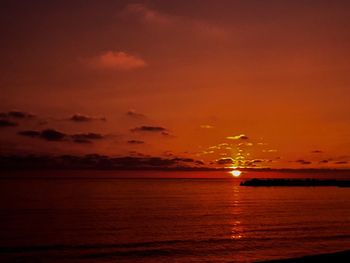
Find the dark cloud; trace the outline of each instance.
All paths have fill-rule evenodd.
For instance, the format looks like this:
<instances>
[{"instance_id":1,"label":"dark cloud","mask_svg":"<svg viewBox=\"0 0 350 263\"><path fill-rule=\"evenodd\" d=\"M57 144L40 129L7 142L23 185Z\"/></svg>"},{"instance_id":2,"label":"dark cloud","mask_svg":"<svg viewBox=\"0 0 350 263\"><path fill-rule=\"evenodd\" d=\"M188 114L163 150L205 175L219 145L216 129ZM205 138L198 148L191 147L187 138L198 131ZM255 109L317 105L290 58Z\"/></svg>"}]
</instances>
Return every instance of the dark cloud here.
<instances>
[{"instance_id":1,"label":"dark cloud","mask_svg":"<svg viewBox=\"0 0 350 263\"><path fill-rule=\"evenodd\" d=\"M223 158L216 160L216 163L222 165L233 164L233 159L229 157L224 157L226 158Z\"/></svg>"},{"instance_id":2,"label":"dark cloud","mask_svg":"<svg viewBox=\"0 0 350 263\"><path fill-rule=\"evenodd\" d=\"M96 154L91 154L83 156L63 155L59 156L39 155L28 155L22 156L18 155L4 156L0 156L0 167L17 168L49 168L70 169L74 168L91 169L125 169L129 170L140 169L193 169L201 166L204 162L188 158L175 158L169 159L158 157L135 156L112 157Z\"/></svg>"},{"instance_id":3,"label":"dark cloud","mask_svg":"<svg viewBox=\"0 0 350 263\"><path fill-rule=\"evenodd\" d=\"M69 119L70 121L77 122L88 122L96 120L105 121L106 121L106 118L103 117L99 118L86 115L80 114L76 114L72 115Z\"/></svg>"},{"instance_id":4,"label":"dark cloud","mask_svg":"<svg viewBox=\"0 0 350 263\"><path fill-rule=\"evenodd\" d=\"M41 136L41 132L40 131L30 130L24 130L26 131L21 131L17 133L20 135L30 137L39 137Z\"/></svg>"},{"instance_id":5,"label":"dark cloud","mask_svg":"<svg viewBox=\"0 0 350 263\"><path fill-rule=\"evenodd\" d=\"M302 160L304 159L301 159L294 161L300 164L305 165L311 164L311 162L310 161Z\"/></svg>"},{"instance_id":6,"label":"dark cloud","mask_svg":"<svg viewBox=\"0 0 350 263\"><path fill-rule=\"evenodd\" d=\"M4 118L8 118L25 119L30 119L36 117L33 114L21 111L14 110L12 111L4 112L0 113L0 117Z\"/></svg>"},{"instance_id":7,"label":"dark cloud","mask_svg":"<svg viewBox=\"0 0 350 263\"><path fill-rule=\"evenodd\" d=\"M129 155L133 157L137 156L138 157L146 157L150 155L147 155L140 152L134 151L129 151Z\"/></svg>"},{"instance_id":8,"label":"dark cloud","mask_svg":"<svg viewBox=\"0 0 350 263\"><path fill-rule=\"evenodd\" d=\"M171 151L165 151L163 154L163 155L168 157L173 156L174 156L174 153Z\"/></svg>"},{"instance_id":9,"label":"dark cloud","mask_svg":"<svg viewBox=\"0 0 350 263\"><path fill-rule=\"evenodd\" d=\"M82 133L78 134L74 134L70 136L73 140L73 142L78 143L87 144L91 144L93 140L100 140L104 138L104 136L100 134L96 133Z\"/></svg>"},{"instance_id":10,"label":"dark cloud","mask_svg":"<svg viewBox=\"0 0 350 263\"><path fill-rule=\"evenodd\" d=\"M73 115L68 119L75 122L88 122L92 120L93 120L92 117L84 115L79 114L75 114Z\"/></svg>"},{"instance_id":11,"label":"dark cloud","mask_svg":"<svg viewBox=\"0 0 350 263\"><path fill-rule=\"evenodd\" d=\"M62 141L67 136L66 134L53 129L46 129L42 131L40 135L41 138L50 141Z\"/></svg>"},{"instance_id":12,"label":"dark cloud","mask_svg":"<svg viewBox=\"0 0 350 263\"><path fill-rule=\"evenodd\" d=\"M205 163L204 162L199 160L195 160L194 163L198 165L204 165Z\"/></svg>"},{"instance_id":13,"label":"dark cloud","mask_svg":"<svg viewBox=\"0 0 350 263\"><path fill-rule=\"evenodd\" d=\"M178 157L171 159L175 161L188 162L194 162L194 159L190 158L185 158Z\"/></svg>"},{"instance_id":14,"label":"dark cloud","mask_svg":"<svg viewBox=\"0 0 350 263\"><path fill-rule=\"evenodd\" d=\"M75 134L71 135L72 138L76 140L99 140L104 138L105 137L101 134L97 133L78 133L80 134Z\"/></svg>"},{"instance_id":15,"label":"dark cloud","mask_svg":"<svg viewBox=\"0 0 350 263\"><path fill-rule=\"evenodd\" d=\"M138 119L142 119L146 117L144 114L138 113L134 110L131 110L127 111L126 115L129 117Z\"/></svg>"},{"instance_id":16,"label":"dark cloud","mask_svg":"<svg viewBox=\"0 0 350 263\"><path fill-rule=\"evenodd\" d=\"M330 161L328 160L323 160L319 161L319 163L328 163Z\"/></svg>"},{"instance_id":17,"label":"dark cloud","mask_svg":"<svg viewBox=\"0 0 350 263\"><path fill-rule=\"evenodd\" d=\"M338 162L334 162L334 164L346 164L349 162L347 161L336 161Z\"/></svg>"},{"instance_id":18,"label":"dark cloud","mask_svg":"<svg viewBox=\"0 0 350 263\"><path fill-rule=\"evenodd\" d=\"M73 142L80 143L91 143L93 139L94 140L99 140L104 138L104 136L98 133L82 133L70 135L53 129L47 129L42 131L28 130L18 132L19 135L29 137L36 138L40 138L49 141L59 141L68 140L66 141L72 140Z\"/></svg>"},{"instance_id":19,"label":"dark cloud","mask_svg":"<svg viewBox=\"0 0 350 263\"><path fill-rule=\"evenodd\" d=\"M166 136L174 136L172 135L168 132L167 131L163 131L162 133L161 131L161 135Z\"/></svg>"},{"instance_id":20,"label":"dark cloud","mask_svg":"<svg viewBox=\"0 0 350 263\"><path fill-rule=\"evenodd\" d=\"M204 164L202 161L196 160L189 158L180 158L178 157L169 159L165 158L157 157L122 157L112 159L120 165L124 166L128 166L155 167L172 167L180 165L181 167L183 163L193 164L196 165L200 165Z\"/></svg>"},{"instance_id":21,"label":"dark cloud","mask_svg":"<svg viewBox=\"0 0 350 263\"><path fill-rule=\"evenodd\" d=\"M12 127L17 126L19 125L15 122L9 120L1 119L0 120L0 128L3 127Z\"/></svg>"},{"instance_id":22,"label":"dark cloud","mask_svg":"<svg viewBox=\"0 0 350 263\"><path fill-rule=\"evenodd\" d=\"M249 162L252 164L262 163L268 160L257 159L252 160L248 161Z\"/></svg>"},{"instance_id":23,"label":"dark cloud","mask_svg":"<svg viewBox=\"0 0 350 263\"><path fill-rule=\"evenodd\" d=\"M35 138L39 138L50 141L60 141L64 140L67 136L66 134L53 129L46 129L42 131L29 130L23 131L18 132L19 135L29 137Z\"/></svg>"},{"instance_id":24,"label":"dark cloud","mask_svg":"<svg viewBox=\"0 0 350 263\"><path fill-rule=\"evenodd\" d=\"M77 138L72 140L74 141L72 142L83 144L90 144L93 142L91 140L85 139L81 139Z\"/></svg>"},{"instance_id":25,"label":"dark cloud","mask_svg":"<svg viewBox=\"0 0 350 263\"><path fill-rule=\"evenodd\" d=\"M323 153L323 151L319 150L315 150L311 151L311 153Z\"/></svg>"},{"instance_id":26,"label":"dark cloud","mask_svg":"<svg viewBox=\"0 0 350 263\"><path fill-rule=\"evenodd\" d=\"M139 126L141 127L137 127L130 130L133 132L153 132L158 133L156 132L165 133L164 135L168 135L167 131L168 130L162 127L156 126Z\"/></svg>"},{"instance_id":27,"label":"dark cloud","mask_svg":"<svg viewBox=\"0 0 350 263\"><path fill-rule=\"evenodd\" d=\"M198 165L204 165L204 162L200 161L201 160L197 160L190 158L183 158L178 157L171 159L176 162L192 163L194 163Z\"/></svg>"},{"instance_id":28,"label":"dark cloud","mask_svg":"<svg viewBox=\"0 0 350 263\"><path fill-rule=\"evenodd\" d=\"M252 159L254 160L250 160L242 161L242 164L247 167L257 167L257 165L265 162L272 162L272 160L264 159Z\"/></svg>"},{"instance_id":29,"label":"dark cloud","mask_svg":"<svg viewBox=\"0 0 350 263\"><path fill-rule=\"evenodd\" d=\"M131 140L127 141L129 144L144 144L144 141L138 140Z\"/></svg>"}]
</instances>

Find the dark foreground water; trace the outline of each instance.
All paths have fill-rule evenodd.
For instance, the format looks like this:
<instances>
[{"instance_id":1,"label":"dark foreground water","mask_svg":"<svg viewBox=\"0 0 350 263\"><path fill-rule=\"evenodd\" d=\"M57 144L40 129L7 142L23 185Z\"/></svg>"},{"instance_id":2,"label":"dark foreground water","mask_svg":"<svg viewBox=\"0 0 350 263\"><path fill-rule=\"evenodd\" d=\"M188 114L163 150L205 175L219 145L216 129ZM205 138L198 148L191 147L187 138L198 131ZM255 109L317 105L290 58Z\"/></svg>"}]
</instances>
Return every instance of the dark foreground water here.
<instances>
[{"instance_id":1,"label":"dark foreground water","mask_svg":"<svg viewBox=\"0 0 350 263\"><path fill-rule=\"evenodd\" d=\"M240 179L120 179L110 173L106 176L71 177L67 175L56 178L57 174L50 179L34 178L0 179L0 262L248 262L338 251L350 248L350 189L333 187L267 187L255 188L238 186Z\"/></svg>"}]
</instances>

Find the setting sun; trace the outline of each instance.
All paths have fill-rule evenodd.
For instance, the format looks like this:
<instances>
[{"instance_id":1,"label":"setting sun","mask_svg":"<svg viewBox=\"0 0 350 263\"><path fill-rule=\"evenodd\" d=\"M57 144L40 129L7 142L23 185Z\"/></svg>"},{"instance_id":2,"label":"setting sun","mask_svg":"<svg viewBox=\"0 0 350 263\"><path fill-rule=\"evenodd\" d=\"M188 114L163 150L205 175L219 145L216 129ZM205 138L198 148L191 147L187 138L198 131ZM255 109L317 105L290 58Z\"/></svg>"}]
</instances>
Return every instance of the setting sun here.
<instances>
[{"instance_id":1,"label":"setting sun","mask_svg":"<svg viewBox=\"0 0 350 263\"><path fill-rule=\"evenodd\" d=\"M232 170L234 171L230 171L231 175L233 175L235 177L239 177L240 176L242 172L238 170Z\"/></svg>"}]
</instances>

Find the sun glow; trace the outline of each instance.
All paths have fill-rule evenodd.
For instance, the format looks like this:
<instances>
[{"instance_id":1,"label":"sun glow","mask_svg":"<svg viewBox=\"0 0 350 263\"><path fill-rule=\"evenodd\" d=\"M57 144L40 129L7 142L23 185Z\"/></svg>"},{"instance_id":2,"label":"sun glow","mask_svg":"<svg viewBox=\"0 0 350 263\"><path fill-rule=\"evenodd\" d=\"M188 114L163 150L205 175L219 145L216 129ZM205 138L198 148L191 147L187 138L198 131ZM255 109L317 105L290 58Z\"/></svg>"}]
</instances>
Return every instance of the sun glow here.
<instances>
[{"instance_id":1,"label":"sun glow","mask_svg":"<svg viewBox=\"0 0 350 263\"><path fill-rule=\"evenodd\" d=\"M239 177L240 176L242 172L238 170L232 170L234 171L230 171L231 175L235 177Z\"/></svg>"}]
</instances>

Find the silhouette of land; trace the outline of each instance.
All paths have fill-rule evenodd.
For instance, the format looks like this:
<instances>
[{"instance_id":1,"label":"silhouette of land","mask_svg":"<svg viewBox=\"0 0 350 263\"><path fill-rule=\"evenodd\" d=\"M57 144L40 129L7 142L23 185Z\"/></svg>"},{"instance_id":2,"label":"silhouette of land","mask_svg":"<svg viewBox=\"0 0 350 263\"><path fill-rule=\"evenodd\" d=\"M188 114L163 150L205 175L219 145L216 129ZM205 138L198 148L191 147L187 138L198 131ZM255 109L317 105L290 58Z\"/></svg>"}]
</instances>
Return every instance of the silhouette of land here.
<instances>
[{"instance_id":1,"label":"silhouette of land","mask_svg":"<svg viewBox=\"0 0 350 263\"><path fill-rule=\"evenodd\" d=\"M350 187L350 180L330 180L308 179L258 179L254 178L254 179L247 180L240 183L241 186L263 187L284 186L282 187L293 186L327 186L346 187Z\"/></svg>"},{"instance_id":2,"label":"silhouette of land","mask_svg":"<svg viewBox=\"0 0 350 263\"><path fill-rule=\"evenodd\" d=\"M346 250L348 251L343 251L334 253L324 254L306 256L297 258L293 258L276 260L266 261L262 261L265 263L302 263L323 262L350 262L350 250Z\"/></svg>"}]
</instances>

